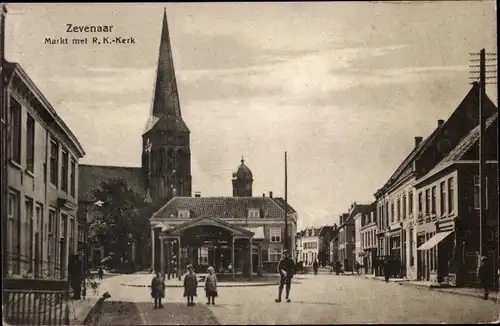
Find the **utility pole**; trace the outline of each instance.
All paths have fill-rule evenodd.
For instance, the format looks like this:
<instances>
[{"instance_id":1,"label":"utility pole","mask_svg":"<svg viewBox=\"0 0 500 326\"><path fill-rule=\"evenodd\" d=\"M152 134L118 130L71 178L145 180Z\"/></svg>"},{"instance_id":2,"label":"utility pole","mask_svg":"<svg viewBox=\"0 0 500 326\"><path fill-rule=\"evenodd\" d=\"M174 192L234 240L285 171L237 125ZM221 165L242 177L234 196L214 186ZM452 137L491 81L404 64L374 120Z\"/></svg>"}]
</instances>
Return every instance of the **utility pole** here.
<instances>
[{"instance_id":1,"label":"utility pole","mask_svg":"<svg viewBox=\"0 0 500 326\"><path fill-rule=\"evenodd\" d=\"M475 84L479 78L479 200L480 198L479 215L480 230L479 251L480 257L488 255L488 251L492 246L488 243L489 235L493 234L493 247L494 253L493 257L488 257L489 261L493 260L493 265L495 278L494 281L495 289L498 289L498 277L497 273L498 265L498 222L495 224L488 223L488 215L486 211L488 207L487 199L489 198L488 193L487 180L486 176L487 172L486 159L485 155L487 151L486 147L486 121L487 117L484 106L486 94L486 84L493 84L496 82L486 82L487 79L496 79L496 76L485 76L489 73L496 73L496 70L486 70L486 68L496 67L495 63L486 65L486 61L496 61L490 56L496 56L496 53L486 53L485 49L481 49L480 53L471 53L470 55L475 56L479 55L479 59L473 59L469 62L474 63L480 62L478 64L471 64L470 68L479 68L479 70L472 70L470 74L480 74L468 77L475 80Z\"/></svg>"},{"instance_id":2,"label":"utility pole","mask_svg":"<svg viewBox=\"0 0 500 326\"><path fill-rule=\"evenodd\" d=\"M8 266L10 254L7 249L8 248L7 221L8 210L7 206L8 200L8 172L7 168L8 160L8 151L9 147L8 138L8 121L6 103L4 96L5 94L4 90L5 86L3 69L5 49L5 22L7 11L5 3L0 3L0 140L1 146L0 153L1 163L0 194L0 209L2 244L2 249L3 257L2 262L4 267L2 273L2 279L5 277L8 271Z\"/></svg>"},{"instance_id":3,"label":"utility pole","mask_svg":"<svg viewBox=\"0 0 500 326\"><path fill-rule=\"evenodd\" d=\"M288 209L287 190L287 152L285 151L285 197L285 241L284 246L286 251L287 250L289 249L288 242Z\"/></svg>"}]
</instances>

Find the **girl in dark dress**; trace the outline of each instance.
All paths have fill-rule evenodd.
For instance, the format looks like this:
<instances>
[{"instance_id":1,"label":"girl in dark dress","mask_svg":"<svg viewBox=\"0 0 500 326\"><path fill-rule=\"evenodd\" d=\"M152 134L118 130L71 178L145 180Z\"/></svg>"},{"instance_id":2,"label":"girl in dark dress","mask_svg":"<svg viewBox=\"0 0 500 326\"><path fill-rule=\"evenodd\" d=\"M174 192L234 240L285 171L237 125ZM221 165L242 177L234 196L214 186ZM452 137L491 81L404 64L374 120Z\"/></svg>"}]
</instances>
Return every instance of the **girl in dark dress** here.
<instances>
[{"instance_id":1,"label":"girl in dark dress","mask_svg":"<svg viewBox=\"0 0 500 326\"><path fill-rule=\"evenodd\" d=\"M184 280L184 297L187 297L187 305L190 306L194 306L194 296L197 296L197 277L195 273L193 272L193 268L192 264L187 266L188 273L185 275Z\"/></svg>"}]
</instances>

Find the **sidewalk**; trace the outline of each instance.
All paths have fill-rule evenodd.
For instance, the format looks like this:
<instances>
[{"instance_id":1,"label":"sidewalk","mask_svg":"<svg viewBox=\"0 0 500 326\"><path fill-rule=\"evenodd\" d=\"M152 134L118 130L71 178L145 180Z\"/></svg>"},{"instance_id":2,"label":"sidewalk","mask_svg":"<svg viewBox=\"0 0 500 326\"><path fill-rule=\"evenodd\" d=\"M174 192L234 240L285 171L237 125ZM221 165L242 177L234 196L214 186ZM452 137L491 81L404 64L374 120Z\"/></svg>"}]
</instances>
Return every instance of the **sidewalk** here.
<instances>
[{"instance_id":1,"label":"sidewalk","mask_svg":"<svg viewBox=\"0 0 500 326\"><path fill-rule=\"evenodd\" d=\"M88 283L86 289L86 295L85 299L77 300L70 299L69 304L69 317L71 325L82 325L84 320L87 315L104 293L108 292L112 292L113 287L116 288L117 284L116 284L121 275L117 274L105 273L103 280L99 281L96 276L96 282L98 283L98 287L96 293Z\"/></svg>"},{"instance_id":2,"label":"sidewalk","mask_svg":"<svg viewBox=\"0 0 500 326\"><path fill-rule=\"evenodd\" d=\"M219 281L217 285L219 287L240 287L263 286L275 286L279 284L279 277L273 274L272 275L254 276L254 278L251 282L250 280L246 281L240 279ZM133 287L150 287L154 274L143 274L136 277L136 278L130 281L120 283L122 286ZM165 280L165 284L167 288L179 288L183 287L183 279L174 278L169 280L167 279ZM198 274L198 288L204 288L204 278L207 274ZM297 284L301 283L292 279L292 283Z\"/></svg>"},{"instance_id":3,"label":"sidewalk","mask_svg":"<svg viewBox=\"0 0 500 326\"><path fill-rule=\"evenodd\" d=\"M367 279L383 281L385 282L385 278L382 276L377 276L370 274L363 274L358 276L362 276ZM401 283L409 281L407 279L397 278L389 278L389 282L392 283Z\"/></svg>"},{"instance_id":4,"label":"sidewalk","mask_svg":"<svg viewBox=\"0 0 500 326\"><path fill-rule=\"evenodd\" d=\"M440 292L471 297L482 299L484 294L483 290L479 288L461 287L453 287L449 285L445 284L441 285L430 282L424 281L406 281L401 285L407 286L411 286L419 288L426 288L430 290ZM494 302L498 302L498 292L491 290L488 300L490 300Z\"/></svg>"},{"instance_id":5,"label":"sidewalk","mask_svg":"<svg viewBox=\"0 0 500 326\"><path fill-rule=\"evenodd\" d=\"M483 299L483 293L482 289L476 288L458 287L454 287L447 284L437 284L432 282L426 281L415 281L406 279L394 278L390 278L388 282L394 283L398 283L399 285L412 287L430 289L428 290L434 291L452 294L478 298ZM367 279L385 281L384 276L365 275L361 275ZM492 291L491 292L488 300L495 302L498 302L498 292Z\"/></svg>"}]
</instances>

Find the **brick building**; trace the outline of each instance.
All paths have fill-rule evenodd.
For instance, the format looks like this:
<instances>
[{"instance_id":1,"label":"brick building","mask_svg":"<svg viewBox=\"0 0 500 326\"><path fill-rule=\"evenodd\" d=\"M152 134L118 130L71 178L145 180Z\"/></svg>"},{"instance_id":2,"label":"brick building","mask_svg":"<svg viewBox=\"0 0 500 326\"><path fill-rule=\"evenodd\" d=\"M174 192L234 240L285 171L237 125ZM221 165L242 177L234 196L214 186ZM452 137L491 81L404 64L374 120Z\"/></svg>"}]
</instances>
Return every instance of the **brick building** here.
<instances>
[{"instance_id":1,"label":"brick building","mask_svg":"<svg viewBox=\"0 0 500 326\"><path fill-rule=\"evenodd\" d=\"M417 238L418 220L423 211L424 203L430 203L425 206L429 213L436 221L437 188L432 187L424 192L419 193L417 198L415 187L422 177L426 176L443 159L460 144L461 140L469 134L478 124L478 106L479 86L475 83L468 93L452 114L447 121L438 120L436 129L425 139L416 136L414 148L384 185L375 194L377 205L378 243L378 257L389 257L398 263L397 275L411 279L422 278L421 264L417 269L417 246L433 235L431 230L424 237ZM488 97L485 101L485 113L487 117L492 115L498 110ZM430 258L429 266L433 271L436 267L430 264L434 258ZM436 257L431 249L431 257Z\"/></svg>"},{"instance_id":2,"label":"brick building","mask_svg":"<svg viewBox=\"0 0 500 326\"><path fill-rule=\"evenodd\" d=\"M458 285L469 285L477 283L476 273L479 260L478 254L480 246L479 199L479 154L479 125L471 131L430 171L416 182L415 189L418 197L417 240L417 255L418 279L436 282L449 281ZM497 136L498 126L498 114L495 113L487 119L485 132L486 188L486 249L484 255L497 258L495 230L498 230L498 165L497 156L498 140Z\"/></svg>"}]
</instances>

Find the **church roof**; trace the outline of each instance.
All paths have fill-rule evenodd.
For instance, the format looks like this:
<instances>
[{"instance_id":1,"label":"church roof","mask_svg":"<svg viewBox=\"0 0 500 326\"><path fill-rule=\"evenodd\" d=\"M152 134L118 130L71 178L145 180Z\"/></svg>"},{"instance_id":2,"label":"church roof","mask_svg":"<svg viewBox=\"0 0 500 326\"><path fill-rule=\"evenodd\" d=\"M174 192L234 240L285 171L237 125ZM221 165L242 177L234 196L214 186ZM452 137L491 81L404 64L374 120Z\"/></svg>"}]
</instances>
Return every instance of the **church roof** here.
<instances>
[{"instance_id":1,"label":"church roof","mask_svg":"<svg viewBox=\"0 0 500 326\"><path fill-rule=\"evenodd\" d=\"M156 72L156 78L150 116L146 124L143 135L153 128L166 131L177 131L190 132L186 124L182 118L176 79L171 45L167 19L166 11L165 9L163 19L157 69Z\"/></svg>"},{"instance_id":2,"label":"church roof","mask_svg":"<svg viewBox=\"0 0 500 326\"><path fill-rule=\"evenodd\" d=\"M124 179L132 190L145 197L145 187L143 179L142 170L140 167L127 167L111 166L89 165L79 164L78 177L79 181L78 190L79 201L93 201L92 193L103 181L117 179Z\"/></svg>"},{"instance_id":3,"label":"church roof","mask_svg":"<svg viewBox=\"0 0 500 326\"><path fill-rule=\"evenodd\" d=\"M233 172L233 177L235 177L238 179L253 180L253 175L251 171L248 167L248 166L244 164L244 160L242 157L241 162L241 163L238 167L236 172L234 174Z\"/></svg>"},{"instance_id":4,"label":"church roof","mask_svg":"<svg viewBox=\"0 0 500 326\"><path fill-rule=\"evenodd\" d=\"M206 217L227 219L248 218L248 209L259 209L263 218L284 218L284 208L277 204L274 198L262 197L174 197L151 217L159 219L177 217L178 211L186 209L190 211L193 217Z\"/></svg>"}]
</instances>

